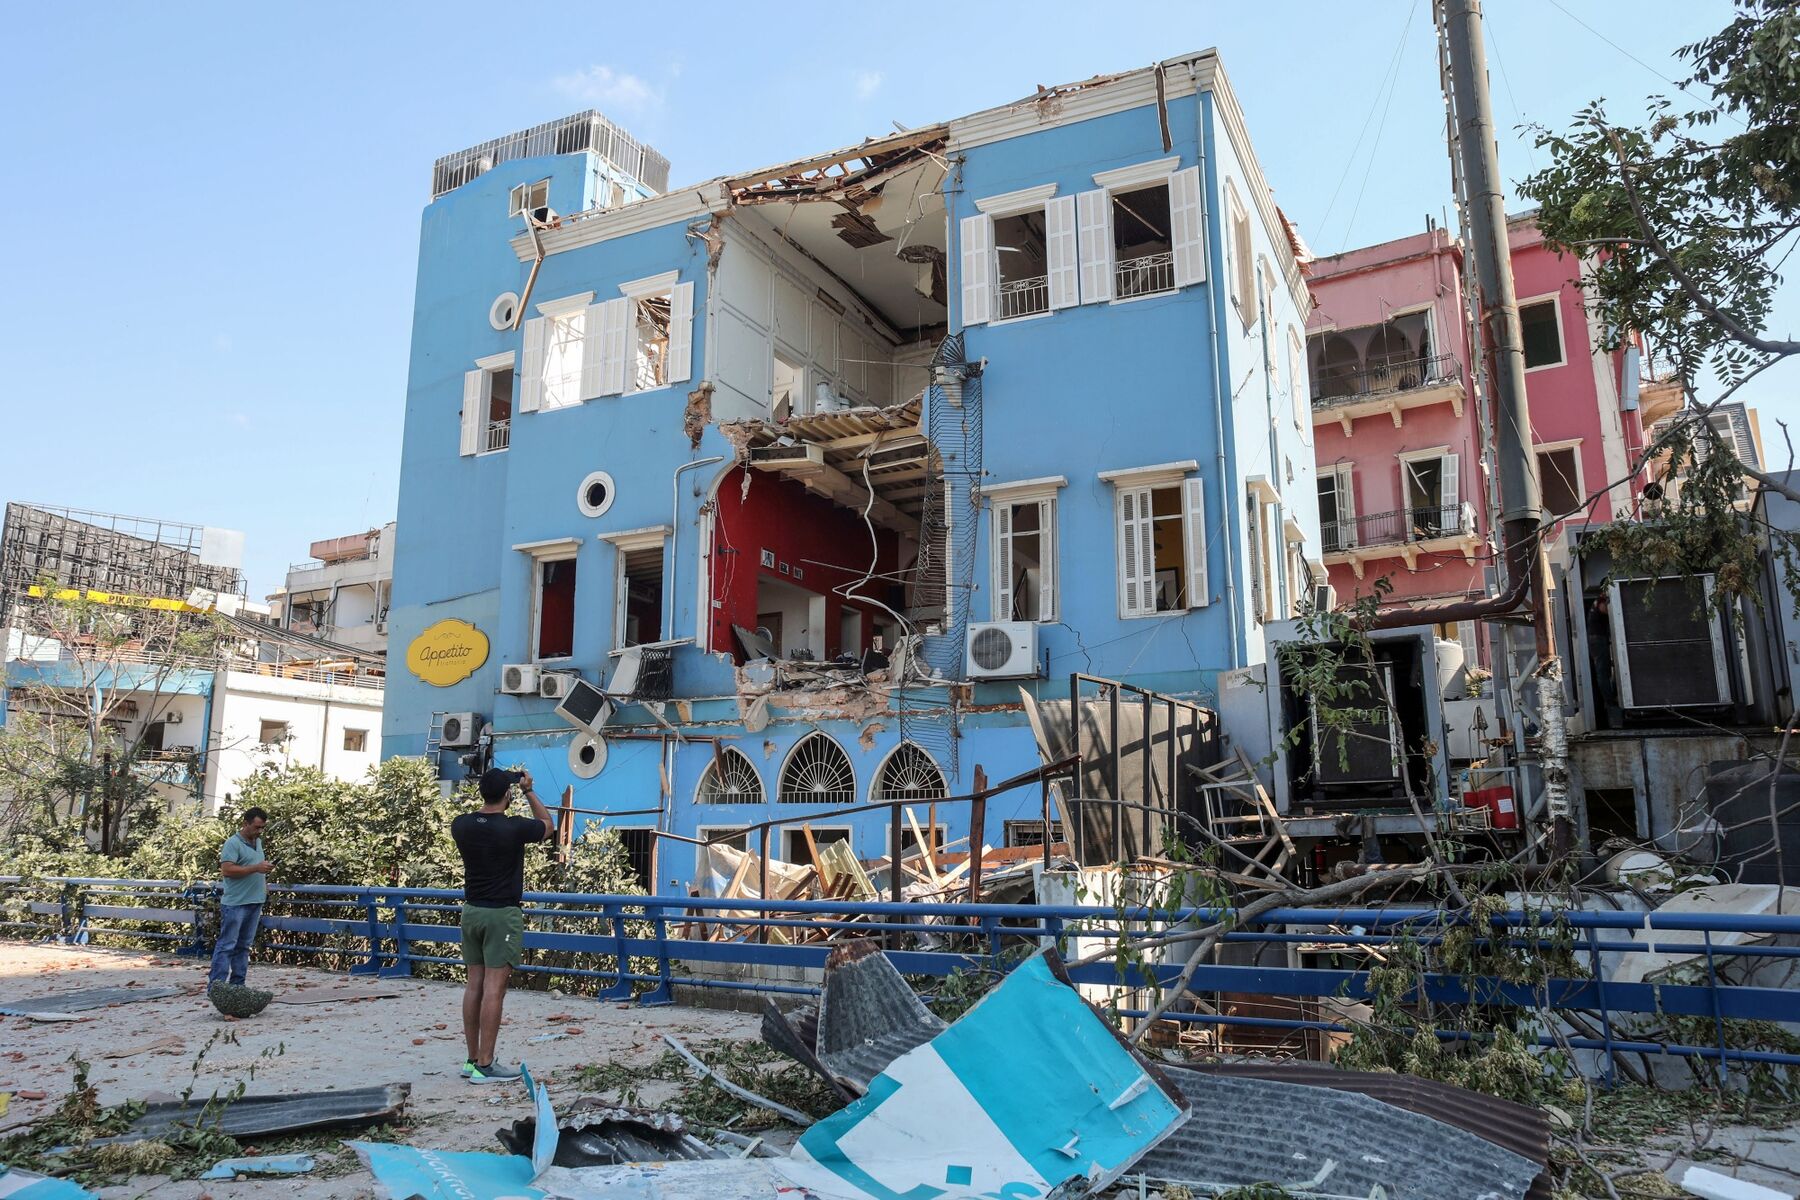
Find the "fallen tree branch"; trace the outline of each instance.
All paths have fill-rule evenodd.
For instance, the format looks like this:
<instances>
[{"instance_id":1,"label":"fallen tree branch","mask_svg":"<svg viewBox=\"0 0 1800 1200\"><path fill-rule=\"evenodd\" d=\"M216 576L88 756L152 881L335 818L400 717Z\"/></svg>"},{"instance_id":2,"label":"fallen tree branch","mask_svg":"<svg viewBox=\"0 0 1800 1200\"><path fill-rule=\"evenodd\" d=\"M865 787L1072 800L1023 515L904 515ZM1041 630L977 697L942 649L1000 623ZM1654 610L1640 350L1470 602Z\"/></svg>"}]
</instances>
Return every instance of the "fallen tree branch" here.
<instances>
[{"instance_id":1,"label":"fallen tree branch","mask_svg":"<svg viewBox=\"0 0 1800 1200\"><path fill-rule=\"evenodd\" d=\"M710 1080L724 1091L746 1102L776 1113L795 1125L806 1127L814 1123L813 1119L789 1107L745 1089L727 1079L719 1072L705 1064L672 1035L662 1034L662 1038L677 1054L681 1056L700 1077Z\"/></svg>"}]
</instances>

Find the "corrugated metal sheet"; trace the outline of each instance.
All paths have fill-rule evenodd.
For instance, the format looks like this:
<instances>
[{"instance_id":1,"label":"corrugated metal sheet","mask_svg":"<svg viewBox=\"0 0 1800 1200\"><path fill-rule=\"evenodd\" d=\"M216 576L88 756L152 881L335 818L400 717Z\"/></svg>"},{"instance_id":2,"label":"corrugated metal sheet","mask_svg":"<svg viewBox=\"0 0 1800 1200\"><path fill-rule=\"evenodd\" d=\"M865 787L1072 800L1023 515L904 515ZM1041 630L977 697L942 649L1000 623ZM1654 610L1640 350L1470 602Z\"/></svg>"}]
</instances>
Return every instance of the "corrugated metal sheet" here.
<instances>
[{"instance_id":1,"label":"corrugated metal sheet","mask_svg":"<svg viewBox=\"0 0 1800 1200\"><path fill-rule=\"evenodd\" d=\"M1444 1122L1347 1090L1177 1069L1166 1072L1194 1114L1130 1169L1154 1179L1228 1187L1270 1182L1304 1194L1308 1191L1338 1195L1383 1195L1392 1200L1523 1200L1540 1164Z\"/></svg>"},{"instance_id":2,"label":"corrugated metal sheet","mask_svg":"<svg viewBox=\"0 0 1800 1200\"><path fill-rule=\"evenodd\" d=\"M124 1135L97 1140L96 1144L142 1140L161 1136L177 1128L205 1120L220 1132L241 1139L327 1128L368 1125L397 1118L410 1094L409 1082L374 1087L265 1096L243 1096L209 1113L206 1100L150 1104Z\"/></svg>"},{"instance_id":3,"label":"corrugated metal sheet","mask_svg":"<svg viewBox=\"0 0 1800 1200\"><path fill-rule=\"evenodd\" d=\"M861 939L835 946L826 963L816 1045L819 1059L833 1074L864 1090L891 1061L940 1034L946 1025L926 1008L888 959L871 940Z\"/></svg>"},{"instance_id":4,"label":"corrugated metal sheet","mask_svg":"<svg viewBox=\"0 0 1800 1200\"><path fill-rule=\"evenodd\" d=\"M42 997L0 1001L0 1014L22 1016L43 1013L71 1013L120 1004L184 995L189 989L181 987L126 987L122 986L79 990Z\"/></svg>"},{"instance_id":5,"label":"corrugated metal sheet","mask_svg":"<svg viewBox=\"0 0 1800 1200\"><path fill-rule=\"evenodd\" d=\"M1331 1088L1359 1093L1390 1105L1433 1118L1475 1134L1539 1165L1540 1171L1527 1194L1527 1200L1550 1200L1551 1188L1547 1167L1550 1149L1550 1131L1547 1119L1540 1110L1441 1082L1395 1073L1343 1071L1322 1063L1294 1060L1252 1060L1235 1062L1185 1064L1168 1068L1172 1074L1185 1070Z\"/></svg>"}]
</instances>

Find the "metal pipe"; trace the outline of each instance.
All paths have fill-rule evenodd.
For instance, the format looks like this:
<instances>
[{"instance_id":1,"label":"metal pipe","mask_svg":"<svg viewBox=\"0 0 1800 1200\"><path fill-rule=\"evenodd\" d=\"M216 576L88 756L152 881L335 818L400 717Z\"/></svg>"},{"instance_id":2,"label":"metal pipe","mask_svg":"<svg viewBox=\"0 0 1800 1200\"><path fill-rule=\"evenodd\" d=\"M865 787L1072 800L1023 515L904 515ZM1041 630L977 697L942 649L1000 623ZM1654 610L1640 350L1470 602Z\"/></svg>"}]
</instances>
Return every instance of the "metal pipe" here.
<instances>
[{"instance_id":1,"label":"metal pipe","mask_svg":"<svg viewBox=\"0 0 1800 1200\"><path fill-rule=\"evenodd\" d=\"M677 467L672 476L672 508L671 527L667 568L667 584L665 602L665 616L662 640L674 640L674 618L678 576L678 559L676 551L678 545L680 522L679 478L687 470L724 461L724 456L712 456L707 458L693 460ZM698 645L700 615L696 615L695 641Z\"/></svg>"}]
</instances>

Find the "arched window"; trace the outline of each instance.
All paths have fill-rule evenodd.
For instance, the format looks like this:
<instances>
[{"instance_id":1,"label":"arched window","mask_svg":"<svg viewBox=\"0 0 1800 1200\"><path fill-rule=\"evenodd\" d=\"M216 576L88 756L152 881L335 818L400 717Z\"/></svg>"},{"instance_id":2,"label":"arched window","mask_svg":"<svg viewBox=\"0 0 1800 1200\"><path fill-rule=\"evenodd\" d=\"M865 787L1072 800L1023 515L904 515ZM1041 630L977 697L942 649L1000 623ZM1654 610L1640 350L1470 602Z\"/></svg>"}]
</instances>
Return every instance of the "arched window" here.
<instances>
[{"instance_id":1,"label":"arched window","mask_svg":"<svg viewBox=\"0 0 1800 1200\"><path fill-rule=\"evenodd\" d=\"M889 756L878 771L872 799L883 801L913 800L926 801L941 799L947 794L945 776L928 754L912 742L902 742Z\"/></svg>"},{"instance_id":2,"label":"arched window","mask_svg":"<svg viewBox=\"0 0 1800 1200\"><path fill-rule=\"evenodd\" d=\"M723 748L703 773L696 790L696 804L760 804L765 800L761 780L750 760L741 752L733 748Z\"/></svg>"},{"instance_id":3,"label":"arched window","mask_svg":"<svg viewBox=\"0 0 1800 1200\"><path fill-rule=\"evenodd\" d=\"M781 803L819 804L824 803L853 803L855 792L854 774L847 756L837 743L823 733L813 733L799 742L790 753L781 773L778 798Z\"/></svg>"}]
</instances>

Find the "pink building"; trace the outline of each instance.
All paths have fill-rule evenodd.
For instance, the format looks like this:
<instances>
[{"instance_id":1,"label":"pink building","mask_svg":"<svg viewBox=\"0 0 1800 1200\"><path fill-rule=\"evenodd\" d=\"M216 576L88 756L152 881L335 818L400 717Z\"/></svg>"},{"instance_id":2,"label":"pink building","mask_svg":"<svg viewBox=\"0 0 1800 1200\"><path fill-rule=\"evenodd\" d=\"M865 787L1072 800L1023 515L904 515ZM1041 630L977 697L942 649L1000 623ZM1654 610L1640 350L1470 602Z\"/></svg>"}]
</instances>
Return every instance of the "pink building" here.
<instances>
[{"instance_id":1,"label":"pink building","mask_svg":"<svg viewBox=\"0 0 1800 1200\"><path fill-rule=\"evenodd\" d=\"M1308 357L1325 565L1341 602L1373 591L1376 579L1387 578L1397 601L1480 595L1496 550L1490 523L1485 417L1474 402L1460 245L1440 228L1311 262L1307 271L1315 305L1308 327ZM1527 389L1545 509L1549 514L1603 522L1630 509L1644 480L1630 469L1643 442L1634 354L1599 348L1578 285L1581 263L1548 250L1529 217L1511 220L1510 237L1527 367ZM1474 657L1487 661L1474 630L1445 627L1440 635L1462 641Z\"/></svg>"}]
</instances>

